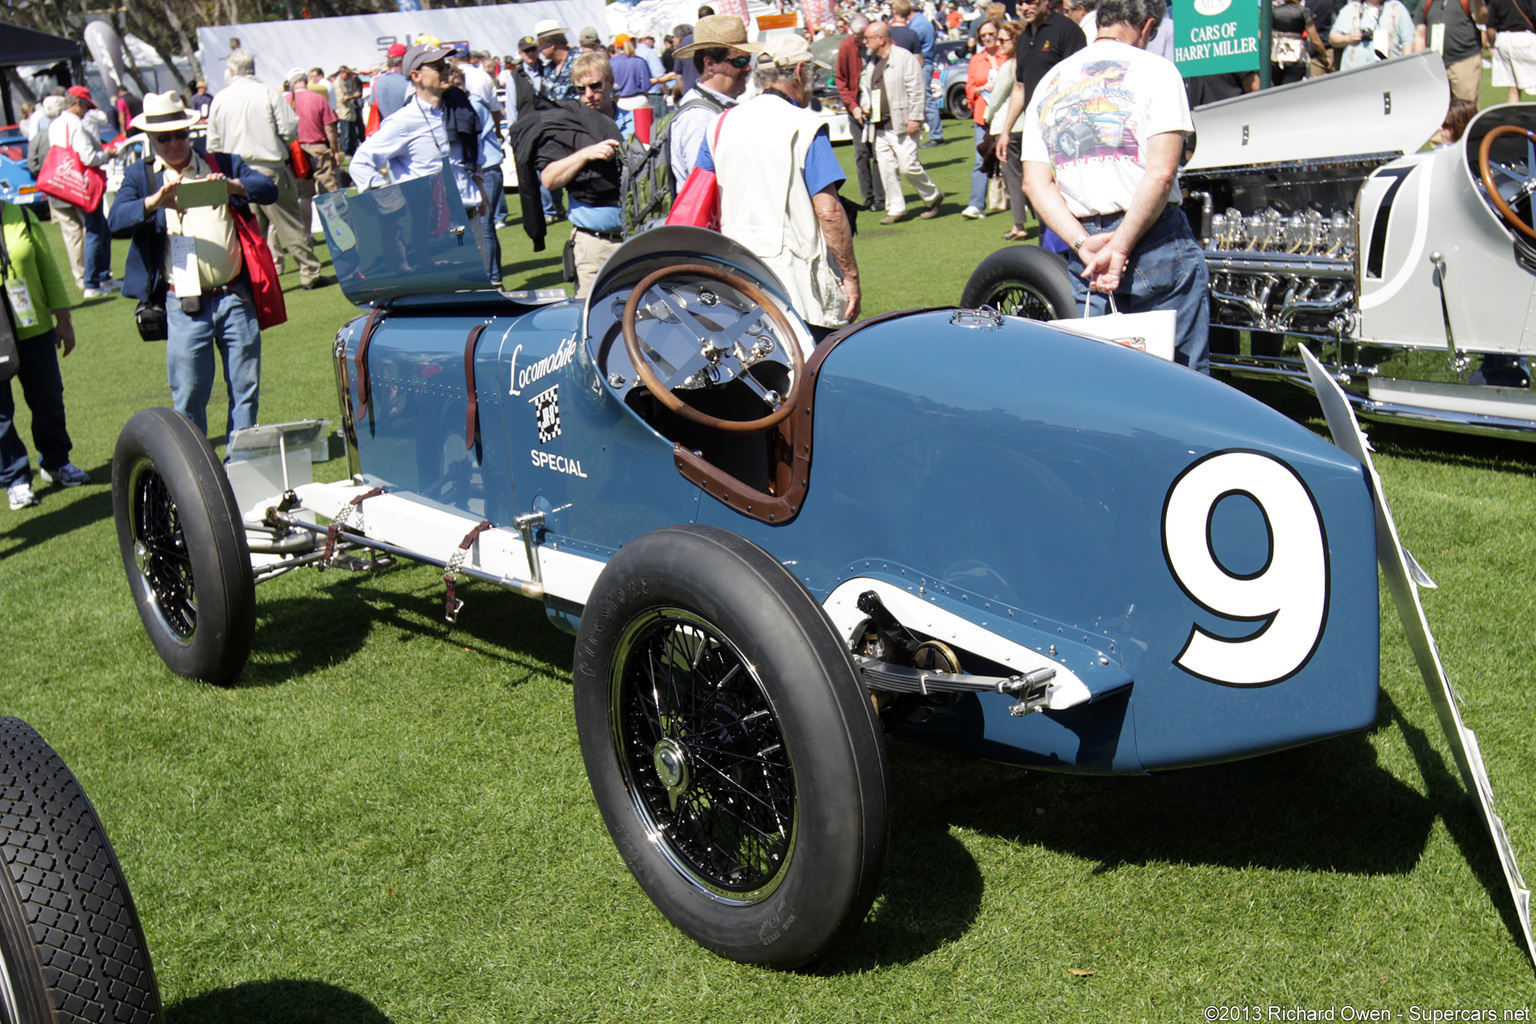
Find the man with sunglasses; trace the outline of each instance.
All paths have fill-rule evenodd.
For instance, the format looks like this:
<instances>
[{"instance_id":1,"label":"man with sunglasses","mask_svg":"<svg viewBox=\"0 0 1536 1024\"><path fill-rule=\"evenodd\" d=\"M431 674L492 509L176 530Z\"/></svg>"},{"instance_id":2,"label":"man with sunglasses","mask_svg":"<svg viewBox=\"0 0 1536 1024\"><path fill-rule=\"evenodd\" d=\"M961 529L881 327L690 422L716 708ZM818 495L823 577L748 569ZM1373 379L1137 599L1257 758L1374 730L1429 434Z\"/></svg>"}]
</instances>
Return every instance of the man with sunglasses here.
<instances>
[{"instance_id":1,"label":"man with sunglasses","mask_svg":"<svg viewBox=\"0 0 1536 1024\"><path fill-rule=\"evenodd\" d=\"M576 276L576 298L586 297L602 264L622 240L621 173L617 158L623 135L633 123L631 113L617 109L613 99L613 74L608 56L600 52L582 53L573 60L572 79L580 104L563 103L541 113L536 123L514 136L514 147L524 153L531 151L531 163L541 185L548 190L566 189L572 232L572 254ZM524 142L523 132L535 133Z\"/></svg>"},{"instance_id":2,"label":"man with sunglasses","mask_svg":"<svg viewBox=\"0 0 1536 1024\"><path fill-rule=\"evenodd\" d=\"M750 80L752 59L763 50L763 44L749 42L744 21L736 15L709 15L701 18L695 27L693 41L673 51L677 60L690 60L698 74L696 83L683 97L670 124L670 160L674 181L679 189L686 180L709 126L720 112L736 105Z\"/></svg>"},{"instance_id":3,"label":"man with sunglasses","mask_svg":"<svg viewBox=\"0 0 1536 1024\"><path fill-rule=\"evenodd\" d=\"M164 301L167 333L166 361L174 408L207 433L206 407L213 386L215 350L221 362L228 395L227 432L257 424L261 338L231 207L276 201L277 184L236 155L200 152L189 138L189 128L198 121L197 113L186 111L176 92L145 95L143 111L130 125L148 135L153 155L128 167L107 219L114 235L130 237L122 294L132 298ZM179 193L180 184L194 180L221 180L227 192L224 201L210 205L188 202Z\"/></svg>"},{"instance_id":4,"label":"man with sunglasses","mask_svg":"<svg viewBox=\"0 0 1536 1024\"><path fill-rule=\"evenodd\" d=\"M420 42L408 49L402 60L402 70L415 90L403 106L380 124L379 130L354 152L349 170L358 191L436 174L447 160L477 245L484 252L484 197L482 190L480 143L481 121L464 90L449 85L449 49Z\"/></svg>"}]
</instances>

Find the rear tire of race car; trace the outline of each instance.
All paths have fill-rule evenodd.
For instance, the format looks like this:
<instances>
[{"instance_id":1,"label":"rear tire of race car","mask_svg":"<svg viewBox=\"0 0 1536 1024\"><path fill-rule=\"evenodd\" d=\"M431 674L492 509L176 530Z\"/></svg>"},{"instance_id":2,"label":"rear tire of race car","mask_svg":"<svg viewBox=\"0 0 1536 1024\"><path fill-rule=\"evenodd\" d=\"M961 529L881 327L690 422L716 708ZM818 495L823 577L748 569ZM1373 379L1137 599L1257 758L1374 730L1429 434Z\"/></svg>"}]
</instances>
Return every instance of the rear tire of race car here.
<instances>
[{"instance_id":1,"label":"rear tire of race car","mask_svg":"<svg viewBox=\"0 0 1536 1024\"><path fill-rule=\"evenodd\" d=\"M611 836L628 867L653 902L673 924L704 947L735 961L787 969L799 966L834 946L864 920L878 889L888 841L887 773L879 725L844 645L813 598L781 564L751 542L715 527L679 526L656 531L625 545L604 570L579 623L574 674L577 727L589 780Z\"/></svg>"},{"instance_id":2,"label":"rear tire of race car","mask_svg":"<svg viewBox=\"0 0 1536 1024\"><path fill-rule=\"evenodd\" d=\"M228 480L214 451L195 425L171 409L151 408L135 413L122 430L113 457L113 506L123 566L144 627L161 660L176 674L219 685L235 680L249 658L255 627L254 579L244 529Z\"/></svg>"},{"instance_id":3,"label":"rear tire of race car","mask_svg":"<svg viewBox=\"0 0 1536 1024\"><path fill-rule=\"evenodd\" d=\"M160 999L144 935L117 858L94 809L70 770L35 730L18 718L0 718L0 953L5 971L0 991L0 1020L37 1024L71 1021L104 1021L152 1024L162 1019Z\"/></svg>"},{"instance_id":4,"label":"rear tire of race car","mask_svg":"<svg viewBox=\"0 0 1536 1024\"><path fill-rule=\"evenodd\" d=\"M1070 319L1078 316L1079 312L1073 295L1071 274L1064 259L1056 254L1034 245L1015 245L996 251L981 262L968 280L959 305L970 310L987 304L1005 314L1038 320Z\"/></svg>"}]
</instances>

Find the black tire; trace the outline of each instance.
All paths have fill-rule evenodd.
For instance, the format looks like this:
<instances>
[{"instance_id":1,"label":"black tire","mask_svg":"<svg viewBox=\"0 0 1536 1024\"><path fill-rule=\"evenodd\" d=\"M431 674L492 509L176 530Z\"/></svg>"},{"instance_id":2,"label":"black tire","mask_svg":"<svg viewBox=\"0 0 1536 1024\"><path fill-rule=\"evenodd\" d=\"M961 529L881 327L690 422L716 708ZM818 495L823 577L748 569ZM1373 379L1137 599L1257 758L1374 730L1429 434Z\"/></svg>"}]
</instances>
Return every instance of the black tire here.
<instances>
[{"instance_id":1,"label":"black tire","mask_svg":"<svg viewBox=\"0 0 1536 1024\"><path fill-rule=\"evenodd\" d=\"M1005 314L1038 320L1070 319L1078 316L1079 312L1073 296L1070 272L1064 259L1035 245L1015 245L996 251L981 262L967 282L960 303L963 308L974 309L987 304Z\"/></svg>"},{"instance_id":2,"label":"black tire","mask_svg":"<svg viewBox=\"0 0 1536 1024\"><path fill-rule=\"evenodd\" d=\"M123 565L142 621L157 652L173 673L221 685L236 678L249 657L255 629L254 581L247 542L236 503L221 464L204 436L186 419L170 409L156 408L136 412L120 433L113 459L113 507Z\"/></svg>"},{"instance_id":3,"label":"black tire","mask_svg":"<svg viewBox=\"0 0 1536 1024\"><path fill-rule=\"evenodd\" d=\"M952 119L967 120L972 118L972 108L965 95L965 84L963 81L950 87L946 96L947 115Z\"/></svg>"},{"instance_id":4,"label":"black tire","mask_svg":"<svg viewBox=\"0 0 1536 1024\"><path fill-rule=\"evenodd\" d=\"M153 1024L161 1020L160 999L144 935L119 864L95 810L67 766L35 730L18 718L0 718L0 893L0 950L6 971L0 993L0 1020L22 1024L50 1024L79 1021Z\"/></svg>"},{"instance_id":5,"label":"black tire","mask_svg":"<svg viewBox=\"0 0 1536 1024\"><path fill-rule=\"evenodd\" d=\"M888 840L887 778L882 737L868 696L859 685L849 655L816 602L787 570L763 550L729 532L709 527L679 526L656 531L627 544L604 570L580 621L574 673L577 726L589 780L611 836L631 871L664 916L698 943L730 960L783 968L799 966L831 947L862 922L877 892ZM665 691L653 684L665 668Z\"/></svg>"}]
</instances>

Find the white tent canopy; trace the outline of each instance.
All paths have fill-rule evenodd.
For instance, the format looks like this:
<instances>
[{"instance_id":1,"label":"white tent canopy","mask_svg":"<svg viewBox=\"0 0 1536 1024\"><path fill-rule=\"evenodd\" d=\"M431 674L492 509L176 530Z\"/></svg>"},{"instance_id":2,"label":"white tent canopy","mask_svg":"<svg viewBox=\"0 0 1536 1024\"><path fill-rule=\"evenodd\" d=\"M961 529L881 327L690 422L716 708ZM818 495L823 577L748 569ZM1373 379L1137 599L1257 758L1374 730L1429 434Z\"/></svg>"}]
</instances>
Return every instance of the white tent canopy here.
<instances>
[{"instance_id":1,"label":"white tent canopy","mask_svg":"<svg viewBox=\"0 0 1536 1024\"><path fill-rule=\"evenodd\" d=\"M222 84L225 59L237 45L255 55L257 78L275 85L291 67L320 67L329 73L341 65L364 69L383 62L388 47L397 42L408 45L419 34L429 34L446 43L467 42L471 48L501 55L515 53L518 39L531 34L536 23L550 18L567 28L573 44L581 25L606 25L604 0L532 0L512 4L214 26L198 29L199 55L213 93Z\"/></svg>"}]
</instances>

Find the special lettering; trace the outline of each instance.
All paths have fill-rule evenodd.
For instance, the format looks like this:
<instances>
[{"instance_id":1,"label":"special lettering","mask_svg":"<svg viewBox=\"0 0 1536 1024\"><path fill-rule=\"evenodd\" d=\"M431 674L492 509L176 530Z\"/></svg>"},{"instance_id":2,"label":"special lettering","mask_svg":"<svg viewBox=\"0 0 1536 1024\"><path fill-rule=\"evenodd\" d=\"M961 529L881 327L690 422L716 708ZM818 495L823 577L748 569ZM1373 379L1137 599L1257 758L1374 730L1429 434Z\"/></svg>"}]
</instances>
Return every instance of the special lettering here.
<instances>
[{"instance_id":1,"label":"special lettering","mask_svg":"<svg viewBox=\"0 0 1536 1024\"><path fill-rule=\"evenodd\" d=\"M586 479L587 475L582 469L580 461L552 453L531 449L530 453L532 466L536 468L545 468L577 477Z\"/></svg>"}]
</instances>

